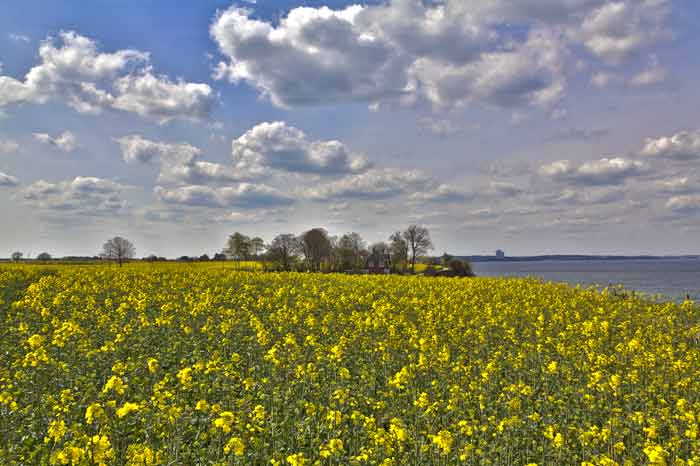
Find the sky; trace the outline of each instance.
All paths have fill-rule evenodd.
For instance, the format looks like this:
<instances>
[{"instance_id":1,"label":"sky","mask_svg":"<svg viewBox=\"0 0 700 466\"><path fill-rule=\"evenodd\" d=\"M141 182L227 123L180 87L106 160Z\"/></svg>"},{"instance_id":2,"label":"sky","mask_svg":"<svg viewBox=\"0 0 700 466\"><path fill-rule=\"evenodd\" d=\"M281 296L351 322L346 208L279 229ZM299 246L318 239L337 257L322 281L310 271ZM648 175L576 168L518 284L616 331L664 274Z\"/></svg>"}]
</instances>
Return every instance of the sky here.
<instances>
[{"instance_id":1,"label":"sky","mask_svg":"<svg viewBox=\"0 0 700 466\"><path fill-rule=\"evenodd\" d=\"M700 3L690 0L492 0L278 1L66 1L5 0L0 7L0 258L19 250L32 257L45 250L54 255L96 255L108 238L118 235L132 240L140 257L155 254L171 257L216 253L235 230L269 240L278 234L324 227L333 235L357 231L369 242L386 240L391 233L414 223L429 228L437 254L491 254L498 248L510 255L553 254L700 254L700 29Z\"/></svg>"}]
</instances>

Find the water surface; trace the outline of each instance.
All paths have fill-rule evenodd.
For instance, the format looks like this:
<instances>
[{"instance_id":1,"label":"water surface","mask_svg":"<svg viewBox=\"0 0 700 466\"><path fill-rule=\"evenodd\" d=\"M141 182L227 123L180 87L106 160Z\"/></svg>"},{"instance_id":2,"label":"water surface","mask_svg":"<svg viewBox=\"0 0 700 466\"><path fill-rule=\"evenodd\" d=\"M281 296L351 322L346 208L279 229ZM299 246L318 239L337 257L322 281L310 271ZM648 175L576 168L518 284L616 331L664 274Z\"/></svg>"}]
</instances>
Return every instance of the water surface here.
<instances>
[{"instance_id":1,"label":"water surface","mask_svg":"<svg viewBox=\"0 0 700 466\"><path fill-rule=\"evenodd\" d=\"M688 259L686 260L620 260L606 261L602 260L592 261L538 261L516 262L503 261L495 262L476 262L472 264L477 276L502 276L535 277L548 281L565 282L573 285L594 286L622 285L629 290L634 290L651 295L663 295L671 299L683 299L688 293L692 299L700 300L700 260Z\"/></svg>"}]
</instances>

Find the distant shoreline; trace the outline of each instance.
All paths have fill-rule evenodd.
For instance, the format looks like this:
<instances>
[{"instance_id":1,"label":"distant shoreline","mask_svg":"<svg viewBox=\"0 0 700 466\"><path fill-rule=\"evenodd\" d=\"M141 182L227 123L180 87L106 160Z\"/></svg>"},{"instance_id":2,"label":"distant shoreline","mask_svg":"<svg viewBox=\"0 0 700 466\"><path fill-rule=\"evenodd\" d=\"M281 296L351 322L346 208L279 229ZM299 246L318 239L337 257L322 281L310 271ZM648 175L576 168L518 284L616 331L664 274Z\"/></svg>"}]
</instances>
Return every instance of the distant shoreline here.
<instances>
[{"instance_id":1,"label":"distant shoreline","mask_svg":"<svg viewBox=\"0 0 700 466\"><path fill-rule=\"evenodd\" d=\"M549 255L527 256L511 256L501 257L491 256L475 255L473 256L455 256L459 259L471 262L525 262L548 261L622 261L645 260L700 260L700 255L661 256L644 255L636 256L600 255Z\"/></svg>"}]
</instances>

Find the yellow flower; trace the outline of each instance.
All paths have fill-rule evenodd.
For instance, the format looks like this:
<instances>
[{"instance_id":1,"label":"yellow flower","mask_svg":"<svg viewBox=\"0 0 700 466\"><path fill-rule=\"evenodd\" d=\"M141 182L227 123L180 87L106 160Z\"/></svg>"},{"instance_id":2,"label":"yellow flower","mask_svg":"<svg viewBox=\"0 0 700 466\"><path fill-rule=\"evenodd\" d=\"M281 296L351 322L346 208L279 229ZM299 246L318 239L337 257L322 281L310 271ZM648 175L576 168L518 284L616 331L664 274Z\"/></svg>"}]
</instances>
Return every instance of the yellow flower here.
<instances>
[{"instance_id":1,"label":"yellow flower","mask_svg":"<svg viewBox=\"0 0 700 466\"><path fill-rule=\"evenodd\" d=\"M327 458L343 452L344 450L344 445L341 439L334 438L329 441L324 445L320 447L320 457Z\"/></svg>"},{"instance_id":2,"label":"yellow flower","mask_svg":"<svg viewBox=\"0 0 700 466\"><path fill-rule=\"evenodd\" d=\"M98 418L104 413L103 409L99 403L93 403L86 408L85 419L88 424L92 424L96 418Z\"/></svg>"},{"instance_id":3,"label":"yellow flower","mask_svg":"<svg viewBox=\"0 0 700 466\"><path fill-rule=\"evenodd\" d=\"M133 412L139 411L142 407L137 403L125 402L122 406L116 410L116 415L120 418L122 418Z\"/></svg>"},{"instance_id":4,"label":"yellow flower","mask_svg":"<svg viewBox=\"0 0 700 466\"><path fill-rule=\"evenodd\" d=\"M113 457L113 451L111 448L111 444L108 437L105 435L94 435L91 439L91 447L92 459L100 466L106 465L107 461Z\"/></svg>"},{"instance_id":5,"label":"yellow flower","mask_svg":"<svg viewBox=\"0 0 700 466\"><path fill-rule=\"evenodd\" d=\"M225 411L220 414L218 418L214 420L214 426L222 430L227 433L230 433L233 424L235 420L234 414L229 411Z\"/></svg>"},{"instance_id":6,"label":"yellow flower","mask_svg":"<svg viewBox=\"0 0 700 466\"><path fill-rule=\"evenodd\" d=\"M287 456L286 460L289 464L291 466L304 466L308 463L303 453L296 453L291 455Z\"/></svg>"},{"instance_id":7,"label":"yellow flower","mask_svg":"<svg viewBox=\"0 0 700 466\"><path fill-rule=\"evenodd\" d=\"M36 349L40 347L43 343L44 340L42 336L38 334L33 334L27 341L31 349Z\"/></svg>"},{"instance_id":8,"label":"yellow flower","mask_svg":"<svg viewBox=\"0 0 700 466\"><path fill-rule=\"evenodd\" d=\"M209 403L205 400L202 399L197 402L195 408L198 411L206 413L209 409Z\"/></svg>"},{"instance_id":9,"label":"yellow flower","mask_svg":"<svg viewBox=\"0 0 700 466\"><path fill-rule=\"evenodd\" d=\"M112 376L107 382L103 388L102 392L107 393L112 390L118 394L123 395L127 386L119 376Z\"/></svg>"},{"instance_id":10,"label":"yellow flower","mask_svg":"<svg viewBox=\"0 0 700 466\"><path fill-rule=\"evenodd\" d=\"M430 436L432 443L436 445L441 451L442 455L447 455L450 453L452 445L454 440L452 435L449 431L445 430L441 430L437 435Z\"/></svg>"},{"instance_id":11,"label":"yellow flower","mask_svg":"<svg viewBox=\"0 0 700 466\"><path fill-rule=\"evenodd\" d=\"M158 370L158 367L159 363L157 359L153 358L149 358L147 361L147 365L149 372L153 374L154 373Z\"/></svg>"},{"instance_id":12,"label":"yellow flower","mask_svg":"<svg viewBox=\"0 0 700 466\"><path fill-rule=\"evenodd\" d=\"M66 426L64 420L56 420L50 422L48 428L48 433L45 441L49 441L58 442L65 435L66 431Z\"/></svg>"},{"instance_id":13,"label":"yellow flower","mask_svg":"<svg viewBox=\"0 0 700 466\"><path fill-rule=\"evenodd\" d=\"M81 448L73 446L69 446L55 453L52 457L50 462L54 465L67 465L76 466L80 465L82 460L85 455L85 450Z\"/></svg>"},{"instance_id":14,"label":"yellow flower","mask_svg":"<svg viewBox=\"0 0 700 466\"><path fill-rule=\"evenodd\" d=\"M232 437L227 443L224 448L224 452L229 454L232 450L235 456L244 456L246 447L242 439L238 437Z\"/></svg>"},{"instance_id":15,"label":"yellow flower","mask_svg":"<svg viewBox=\"0 0 700 466\"><path fill-rule=\"evenodd\" d=\"M177 373L177 377L181 385L185 386L186 387L191 384L192 380L192 369L191 367L187 367L182 369Z\"/></svg>"},{"instance_id":16,"label":"yellow flower","mask_svg":"<svg viewBox=\"0 0 700 466\"><path fill-rule=\"evenodd\" d=\"M651 466L667 466L666 458L668 457L668 453L662 446L656 445L649 445L643 450L648 459Z\"/></svg>"}]
</instances>

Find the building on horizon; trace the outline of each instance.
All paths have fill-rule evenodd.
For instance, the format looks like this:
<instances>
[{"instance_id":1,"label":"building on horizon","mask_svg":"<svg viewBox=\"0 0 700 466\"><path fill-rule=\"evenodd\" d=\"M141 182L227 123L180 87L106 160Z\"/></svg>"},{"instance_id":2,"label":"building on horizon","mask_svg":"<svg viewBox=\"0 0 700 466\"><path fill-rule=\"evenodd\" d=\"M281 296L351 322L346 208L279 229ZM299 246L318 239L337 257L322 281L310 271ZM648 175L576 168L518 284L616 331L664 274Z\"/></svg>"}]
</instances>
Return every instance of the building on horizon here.
<instances>
[{"instance_id":1,"label":"building on horizon","mask_svg":"<svg viewBox=\"0 0 700 466\"><path fill-rule=\"evenodd\" d=\"M500 249L497 249L495 253L496 258L502 259L506 256L504 251Z\"/></svg>"}]
</instances>

